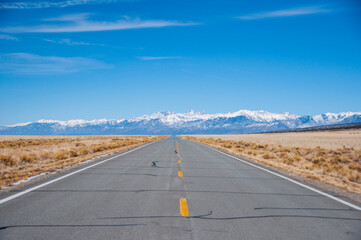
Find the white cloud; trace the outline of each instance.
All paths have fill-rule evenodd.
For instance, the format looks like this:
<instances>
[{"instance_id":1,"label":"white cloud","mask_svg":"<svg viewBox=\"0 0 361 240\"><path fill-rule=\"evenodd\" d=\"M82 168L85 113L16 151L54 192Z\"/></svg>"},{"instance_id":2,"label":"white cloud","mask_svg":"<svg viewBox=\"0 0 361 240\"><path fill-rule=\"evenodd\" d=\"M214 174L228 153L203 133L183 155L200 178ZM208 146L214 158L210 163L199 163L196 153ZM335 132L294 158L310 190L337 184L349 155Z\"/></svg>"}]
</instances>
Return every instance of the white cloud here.
<instances>
[{"instance_id":1,"label":"white cloud","mask_svg":"<svg viewBox=\"0 0 361 240\"><path fill-rule=\"evenodd\" d=\"M0 9L33 9L46 8L57 7L61 8L71 6L81 5L95 3L93 4L99 3L116 2L116 0L77 0L57 1L45 1L40 0L36 1L32 1L14 2L6 2L0 3Z\"/></svg>"},{"instance_id":2,"label":"white cloud","mask_svg":"<svg viewBox=\"0 0 361 240\"><path fill-rule=\"evenodd\" d=\"M47 42L51 42L52 43L68 45L72 46L76 45L87 46L106 46L103 44L91 43L80 41L74 41L70 39L63 39L56 41L57 40L45 39L41 39Z\"/></svg>"},{"instance_id":3,"label":"white cloud","mask_svg":"<svg viewBox=\"0 0 361 240\"><path fill-rule=\"evenodd\" d=\"M0 72L3 73L26 74L54 74L69 73L89 70L98 69L104 69L111 68L112 66L99 61L94 59L81 57L68 57L46 56L42 56L29 53L13 53L9 54L0 54Z\"/></svg>"},{"instance_id":4,"label":"white cloud","mask_svg":"<svg viewBox=\"0 0 361 240\"><path fill-rule=\"evenodd\" d=\"M56 17L43 19L43 21L47 21L58 22L60 21L65 22L79 22L84 21L89 18L92 14L88 13L79 13L77 14L73 14L63 15Z\"/></svg>"},{"instance_id":5,"label":"white cloud","mask_svg":"<svg viewBox=\"0 0 361 240\"><path fill-rule=\"evenodd\" d=\"M311 6L313 7L308 7L289 9L281 10L266 12L258 13L237 17L238 19L247 20L252 20L268 18L283 17L293 16L308 15L313 14L330 12L332 10L328 9L325 9L319 6Z\"/></svg>"},{"instance_id":6,"label":"white cloud","mask_svg":"<svg viewBox=\"0 0 361 240\"><path fill-rule=\"evenodd\" d=\"M148 56L141 56L136 58L139 58L137 59L144 60L148 60L146 61L153 60L159 60L174 59L178 59L183 57L177 56L164 56L160 57Z\"/></svg>"},{"instance_id":7,"label":"white cloud","mask_svg":"<svg viewBox=\"0 0 361 240\"><path fill-rule=\"evenodd\" d=\"M55 18L48 19L44 19L44 21L51 22L51 24L44 25L11 27L6 27L0 28L0 32L17 33L50 33L73 32L87 32L102 31L123 30L130 29L153 28L157 28L175 26L186 26L195 25L198 23L159 20L147 20L135 19L131 20L127 17L114 22L98 21L93 21L88 19L90 14L85 13L81 14L66 15Z\"/></svg>"},{"instance_id":8,"label":"white cloud","mask_svg":"<svg viewBox=\"0 0 361 240\"><path fill-rule=\"evenodd\" d=\"M0 39L9 40L17 41L19 39L17 38L16 37L4 34L0 34Z\"/></svg>"}]
</instances>

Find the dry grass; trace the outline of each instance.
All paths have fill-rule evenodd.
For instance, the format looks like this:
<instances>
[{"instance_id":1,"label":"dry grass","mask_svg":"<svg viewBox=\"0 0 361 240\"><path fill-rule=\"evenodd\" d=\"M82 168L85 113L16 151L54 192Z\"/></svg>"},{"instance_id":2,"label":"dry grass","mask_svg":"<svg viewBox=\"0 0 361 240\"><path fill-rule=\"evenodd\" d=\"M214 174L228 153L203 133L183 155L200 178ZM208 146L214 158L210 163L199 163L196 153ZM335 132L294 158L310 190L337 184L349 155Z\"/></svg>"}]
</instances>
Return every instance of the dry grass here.
<instances>
[{"instance_id":1,"label":"dry grass","mask_svg":"<svg viewBox=\"0 0 361 240\"><path fill-rule=\"evenodd\" d=\"M361 129L354 129L352 130L328 131L302 132L278 133L250 134L226 135L191 135L193 136L205 138L211 137L212 138L219 138L223 140L246 141L254 142L258 144L266 144L281 145L287 147L306 147L313 148L317 146L327 149L336 149L345 147L352 148L350 147L361 149Z\"/></svg>"},{"instance_id":2,"label":"dry grass","mask_svg":"<svg viewBox=\"0 0 361 240\"><path fill-rule=\"evenodd\" d=\"M347 147L340 139L338 144L343 147L330 149L317 146L310 147L310 145L300 147L296 145L290 146L286 146L279 144L274 144L266 143L266 140L262 140L262 144L253 141L237 140L230 140L220 139L224 136L228 139L231 137L238 139L238 137L247 138L247 135L221 135L216 138L212 137L192 136L182 136L183 138L203 143L224 150L233 154L246 157L255 161L261 163L285 170L306 177L328 183L340 188L361 194L361 148ZM299 142L306 141L304 138L300 137ZM283 133L284 142L287 136ZM295 133L291 133L292 137ZM259 134L260 136L265 134Z\"/></svg>"},{"instance_id":3,"label":"dry grass","mask_svg":"<svg viewBox=\"0 0 361 240\"><path fill-rule=\"evenodd\" d=\"M167 136L0 136L0 188L10 184L44 172L52 172L56 170L82 162L97 156L114 152L124 151L149 142L164 138Z\"/></svg>"}]
</instances>

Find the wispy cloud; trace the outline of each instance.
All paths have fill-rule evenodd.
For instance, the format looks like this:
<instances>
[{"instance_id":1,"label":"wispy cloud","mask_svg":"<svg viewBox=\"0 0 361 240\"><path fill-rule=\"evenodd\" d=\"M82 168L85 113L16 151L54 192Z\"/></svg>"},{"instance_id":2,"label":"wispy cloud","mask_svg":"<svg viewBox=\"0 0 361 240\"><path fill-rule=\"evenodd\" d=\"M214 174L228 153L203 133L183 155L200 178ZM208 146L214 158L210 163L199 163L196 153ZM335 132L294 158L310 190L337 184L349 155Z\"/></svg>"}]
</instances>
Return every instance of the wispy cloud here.
<instances>
[{"instance_id":1,"label":"wispy cloud","mask_svg":"<svg viewBox=\"0 0 361 240\"><path fill-rule=\"evenodd\" d=\"M107 64L91 58L79 57L69 57L47 56L42 56L29 53L13 53L9 54L0 54L0 73L27 74L54 74L69 73L89 70L100 69L105 69L113 67Z\"/></svg>"},{"instance_id":2,"label":"wispy cloud","mask_svg":"<svg viewBox=\"0 0 361 240\"><path fill-rule=\"evenodd\" d=\"M247 20L253 20L269 18L282 17L296 16L323 13L330 12L331 10L330 9L326 9L320 6L310 6L312 7L295 8L291 9L287 9L274 11L258 13L247 15L237 17L238 19Z\"/></svg>"},{"instance_id":3,"label":"wispy cloud","mask_svg":"<svg viewBox=\"0 0 361 240\"><path fill-rule=\"evenodd\" d=\"M107 3L112 2L118 2L115 0L78 0L56 1L43 1L39 0L37 1L18 1L6 2L0 3L0 9L33 9L59 7L57 8L62 8L70 6L82 5L87 4Z\"/></svg>"},{"instance_id":4,"label":"wispy cloud","mask_svg":"<svg viewBox=\"0 0 361 240\"><path fill-rule=\"evenodd\" d=\"M70 39L53 40L49 39L41 39L47 42L58 44L62 44L72 46L105 46L105 44L101 44L85 42L81 41L74 41Z\"/></svg>"},{"instance_id":5,"label":"wispy cloud","mask_svg":"<svg viewBox=\"0 0 361 240\"><path fill-rule=\"evenodd\" d=\"M174 59L179 59L183 57L177 56L162 56L158 57L152 56L141 56L136 58L139 58L137 59L149 61L155 60L159 60Z\"/></svg>"},{"instance_id":6,"label":"wispy cloud","mask_svg":"<svg viewBox=\"0 0 361 240\"><path fill-rule=\"evenodd\" d=\"M93 14L89 13L76 13L78 14L73 14L61 15L56 17L48 18L43 19L43 21L49 22L80 22L85 21Z\"/></svg>"},{"instance_id":7,"label":"wispy cloud","mask_svg":"<svg viewBox=\"0 0 361 240\"><path fill-rule=\"evenodd\" d=\"M19 39L13 36L4 34L0 34L0 39L9 40L17 41Z\"/></svg>"},{"instance_id":8,"label":"wispy cloud","mask_svg":"<svg viewBox=\"0 0 361 240\"><path fill-rule=\"evenodd\" d=\"M0 28L0 32L17 33L50 33L73 32L83 32L106 31L147 28L157 28L175 26L185 26L196 25L199 23L188 22L184 22L161 20L153 20L129 19L128 17L124 17L120 20L111 22L103 21L97 21L89 20L90 14L80 14L66 15L54 18L48 19L43 20L51 23L44 25L28 26L10 27L6 27Z\"/></svg>"}]
</instances>

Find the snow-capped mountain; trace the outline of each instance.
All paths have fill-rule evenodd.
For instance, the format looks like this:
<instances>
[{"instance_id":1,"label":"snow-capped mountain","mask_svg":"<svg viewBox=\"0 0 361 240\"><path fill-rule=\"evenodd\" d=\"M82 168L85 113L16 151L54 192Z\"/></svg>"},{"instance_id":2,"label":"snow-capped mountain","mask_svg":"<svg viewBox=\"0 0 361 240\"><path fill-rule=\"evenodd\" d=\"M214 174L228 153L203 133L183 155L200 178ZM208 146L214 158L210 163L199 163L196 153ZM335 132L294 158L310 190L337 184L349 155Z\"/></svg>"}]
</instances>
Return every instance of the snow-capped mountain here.
<instances>
[{"instance_id":1,"label":"snow-capped mountain","mask_svg":"<svg viewBox=\"0 0 361 240\"><path fill-rule=\"evenodd\" d=\"M130 119L112 120L103 119L87 121L88 120L71 120L67 121L47 120L41 120L33 122L22 123L0 127L0 135L63 135L118 134L200 134L252 133L283 130L318 126L349 123L361 122L361 112L329 113L312 116L300 116L286 112L287 113L272 113L265 111L256 111L242 110L231 113L226 113L208 114L191 110L185 113L163 112L159 112Z\"/></svg>"}]
</instances>

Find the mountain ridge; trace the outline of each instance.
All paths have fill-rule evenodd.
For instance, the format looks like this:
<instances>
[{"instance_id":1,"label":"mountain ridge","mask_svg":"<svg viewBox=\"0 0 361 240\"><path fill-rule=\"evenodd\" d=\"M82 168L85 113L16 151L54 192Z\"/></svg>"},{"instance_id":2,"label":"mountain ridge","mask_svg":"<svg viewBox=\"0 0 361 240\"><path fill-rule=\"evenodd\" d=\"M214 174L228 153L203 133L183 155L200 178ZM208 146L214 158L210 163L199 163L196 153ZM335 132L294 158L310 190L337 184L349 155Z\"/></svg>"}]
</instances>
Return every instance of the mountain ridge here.
<instances>
[{"instance_id":1,"label":"mountain ridge","mask_svg":"<svg viewBox=\"0 0 361 240\"><path fill-rule=\"evenodd\" d=\"M361 122L361 112L326 113L313 116L301 116L287 112L279 113L273 113L262 110L257 111L245 110L241 110L234 112L209 114L191 110L185 113L167 112L158 112L148 115L127 119L99 119L91 120L75 119L67 121L41 119L35 122L19 123L0 127L0 135L93 135L138 134L208 134L253 133L294 129L335 124Z\"/></svg>"}]
</instances>

